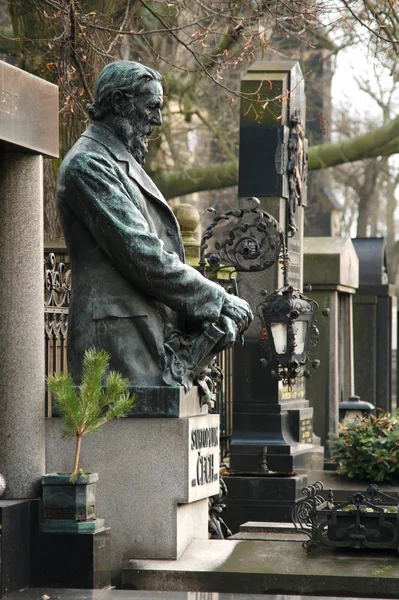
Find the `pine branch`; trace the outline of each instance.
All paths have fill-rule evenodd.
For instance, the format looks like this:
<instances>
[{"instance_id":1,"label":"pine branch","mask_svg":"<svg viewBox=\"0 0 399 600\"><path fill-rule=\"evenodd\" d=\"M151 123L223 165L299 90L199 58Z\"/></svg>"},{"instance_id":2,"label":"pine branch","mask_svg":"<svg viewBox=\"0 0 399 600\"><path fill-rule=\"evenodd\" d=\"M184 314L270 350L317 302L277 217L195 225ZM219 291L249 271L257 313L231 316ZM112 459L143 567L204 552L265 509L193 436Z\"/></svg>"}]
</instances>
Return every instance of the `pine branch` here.
<instances>
[{"instance_id":1,"label":"pine branch","mask_svg":"<svg viewBox=\"0 0 399 600\"><path fill-rule=\"evenodd\" d=\"M82 371L82 384L77 388L74 384L71 375L64 373L48 377L47 381L48 389L52 393L64 425L62 436L67 438L74 437L76 441L74 463L74 474L78 469L81 439L83 435L97 431L111 419L124 417L132 407L137 395L130 396L129 391L130 382L119 373L112 371L105 378L110 360L109 354L103 350L90 349L85 352ZM106 383L103 388L104 378Z\"/></svg>"}]
</instances>

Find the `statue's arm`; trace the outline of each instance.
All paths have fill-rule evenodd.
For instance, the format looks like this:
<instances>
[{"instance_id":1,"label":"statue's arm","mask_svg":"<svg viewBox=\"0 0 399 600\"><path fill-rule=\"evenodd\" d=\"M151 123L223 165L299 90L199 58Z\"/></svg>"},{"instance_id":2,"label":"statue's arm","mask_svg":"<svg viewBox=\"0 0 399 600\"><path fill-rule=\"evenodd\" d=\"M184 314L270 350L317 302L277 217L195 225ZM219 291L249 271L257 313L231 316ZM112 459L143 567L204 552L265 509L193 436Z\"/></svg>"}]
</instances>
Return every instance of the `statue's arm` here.
<instances>
[{"instance_id":1,"label":"statue's arm","mask_svg":"<svg viewBox=\"0 0 399 600\"><path fill-rule=\"evenodd\" d=\"M89 154L74 157L62 174L59 183L59 196L64 199L75 214L87 227L99 245L107 254L121 273L138 288L175 310L193 319L215 321L219 318L227 294L220 286L206 279L195 270L181 261L176 253L165 251L163 242L149 230L148 224L142 213L123 188L115 167L102 156Z\"/></svg>"}]
</instances>

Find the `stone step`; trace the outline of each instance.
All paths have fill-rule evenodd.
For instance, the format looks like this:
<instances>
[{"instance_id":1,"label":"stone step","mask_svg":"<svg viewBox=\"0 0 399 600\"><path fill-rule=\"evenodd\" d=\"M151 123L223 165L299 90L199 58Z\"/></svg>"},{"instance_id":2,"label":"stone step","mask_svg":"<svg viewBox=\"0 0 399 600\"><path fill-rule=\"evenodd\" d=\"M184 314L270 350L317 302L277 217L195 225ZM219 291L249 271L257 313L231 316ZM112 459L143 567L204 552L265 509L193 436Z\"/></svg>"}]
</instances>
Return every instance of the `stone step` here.
<instances>
[{"instance_id":1,"label":"stone step","mask_svg":"<svg viewBox=\"0 0 399 600\"><path fill-rule=\"evenodd\" d=\"M208 540L194 540L179 560L130 560L124 567L122 573L122 587L131 589L176 591L181 590L203 592L297 595L361 598L398 598L399 580L399 564L396 552L372 551L346 551L320 547L307 554L301 544L282 541Z\"/></svg>"},{"instance_id":2,"label":"stone step","mask_svg":"<svg viewBox=\"0 0 399 600\"><path fill-rule=\"evenodd\" d=\"M250 521L240 526L240 529L238 533L232 536L231 540L258 540L279 541L302 542L306 540L307 538L306 534L297 531L295 527L292 523L260 522Z\"/></svg>"},{"instance_id":3,"label":"stone step","mask_svg":"<svg viewBox=\"0 0 399 600\"><path fill-rule=\"evenodd\" d=\"M296 533L297 531L293 523L283 522L282 523L276 522L268 522L248 521L240 526L239 532L258 533L272 532L281 533Z\"/></svg>"}]
</instances>

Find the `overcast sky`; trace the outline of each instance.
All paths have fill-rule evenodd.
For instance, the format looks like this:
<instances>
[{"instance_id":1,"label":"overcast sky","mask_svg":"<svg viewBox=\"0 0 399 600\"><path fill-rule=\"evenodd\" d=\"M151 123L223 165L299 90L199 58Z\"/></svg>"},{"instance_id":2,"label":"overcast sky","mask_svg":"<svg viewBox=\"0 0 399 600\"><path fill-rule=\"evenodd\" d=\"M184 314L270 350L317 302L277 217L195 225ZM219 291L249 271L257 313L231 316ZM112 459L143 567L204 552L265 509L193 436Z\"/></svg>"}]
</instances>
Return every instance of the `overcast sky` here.
<instances>
[{"instance_id":1,"label":"overcast sky","mask_svg":"<svg viewBox=\"0 0 399 600\"><path fill-rule=\"evenodd\" d=\"M333 106L337 107L344 103L352 115L362 115L370 112L379 116L380 110L370 96L360 90L355 80L358 77L371 81L373 86L377 87L375 69L376 69L380 82L385 90L391 89L393 85L393 79L388 70L381 65L373 56L368 54L366 48L348 48L339 52L336 61L335 72L332 84L332 94ZM399 89L395 96L395 104L399 105Z\"/></svg>"}]
</instances>

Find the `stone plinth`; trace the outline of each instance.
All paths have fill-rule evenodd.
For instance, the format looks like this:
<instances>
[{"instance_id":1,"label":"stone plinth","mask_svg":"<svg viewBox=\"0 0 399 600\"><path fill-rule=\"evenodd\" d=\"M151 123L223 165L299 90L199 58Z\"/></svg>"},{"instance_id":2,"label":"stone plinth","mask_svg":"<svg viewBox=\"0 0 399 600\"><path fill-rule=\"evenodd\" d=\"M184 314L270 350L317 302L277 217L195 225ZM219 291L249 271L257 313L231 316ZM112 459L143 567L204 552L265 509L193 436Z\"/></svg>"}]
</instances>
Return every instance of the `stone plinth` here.
<instances>
[{"instance_id":1,"label":"stone plinth","mask_svg":"<svg viewBox=\"0 0 399 600\"><path fill-rule=\"evenodd\" d=\"M197 416L166 418L150 417L126 418L108 423L101 432L83 438L81 464L86 471L99 473L96 494L96 514L105 520L106 525L112 528L112 566L115 583L118 583L118 574L125 560L135 558L177 559L194 538L206 539L208 535L208 497L219 493L219 415L201 414L202 410L197 397ZM55 417L47 421L46 471L71 471L73 457L73 441L60 440L61 421ZM187 403L191 403L195 389L188 394ZM177 388L180 394L184 395L183 388ZM142 403L148 406L150 398Z\"/></svg>"}]
</instances>

